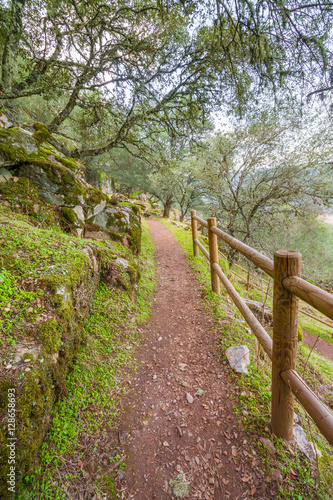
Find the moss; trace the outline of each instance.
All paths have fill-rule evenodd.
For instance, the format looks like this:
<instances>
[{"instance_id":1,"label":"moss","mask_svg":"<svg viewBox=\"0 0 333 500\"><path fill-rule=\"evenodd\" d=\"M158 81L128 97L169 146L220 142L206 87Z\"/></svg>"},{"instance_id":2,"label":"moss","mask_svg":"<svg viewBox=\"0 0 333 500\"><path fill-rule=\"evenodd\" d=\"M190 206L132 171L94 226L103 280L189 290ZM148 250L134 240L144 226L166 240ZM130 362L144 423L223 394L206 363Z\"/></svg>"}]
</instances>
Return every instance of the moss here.
<instances>
[{"instance_id":1,"label":"moss","mask_svg":"<svg viewBox=\"0 0 333 500\"><path fill-rule=\"evenodd\" d=\"M59 323L54 319L50 319L43 323L40 328L39 337L43 344L46 350L46 352L52 354L58 352L61 346L62 329Z\"/></svg>"},{"instance_id":2,"label":"moss","mask_svg":"<svg viewBox=\"0 0 333 500\"><path fill-rule=\"evenodd\" d=\"M118 276L116 279L118 285L122 287L128 294L130 298L133 298L133 290L131 284L127 282L125 278L121 276Z\"/></svg>"},{"instance_id":3,"label":"moss","mask_svg":"<svg viewBox=\"0 0 333 500\"><path fill-rule=\"evenodd\" d=\"M23 177L21 177L15 182L11 179L5 183L0 184L0 197L9 203L14 211L16 212L20 211L29 216L34 224L43 224L49 227L49 226L57 223L58 217L56 210L44 200L39 199L38 190L30 180Z\"/></svg>"},{"instance_id":4,"label":"moss","mask_svg":"<svg viewBox=\"0 0 333 500\"><path fill-rule=\"evenodd\" d=\"M49 179L55 184L59 186L58 193L63 195L65 199L65 203L68 205L77 205L79 196L83 196L84 202L87 198L87 194L86 189L80 181L76 179L73 173L68 169L48 160L42 159L36 159L29 162L41 167Z\"/></svg>"},{"instance_id":5,"label":"moss","mask_svg":"<svg viewBox=\"0 0 333 500\"><path fill-rule=\"evenodd\" d=\"M18 131L19 129L18 127L15 127L7 129L5 128L0 128L0 137L4 138L8 138L13 132L14 131Z\"/></svg>"},{"instance_id":6,"label":"moss","mask_svg":"<svg viewBox=\"0 0 333 500\"><path fill-rule=\"evenodd\" d=\"M61 212L65 220L71 224L75 224L76 220L76 215L73 209L66 207L62 207L61 210Z\"/></svg>"},{"instance_id":7,"label":"moss","mask_svg":"<svg viewBox=\"0 0 333 500\"><path fill-rule=\"evenodd\" d=\"M15 388L16 404L16 429L15 434L17 439L15 449L15 456L16 470L23 474L28 470L41 444L49 424L49 412L54 402L54 398L52 388L53 380L50 372L43 364L40 368L36 368L24 374L23 382L20 383L20 388L7 381L2 381L0 389L2 394L8 394L8 388ZM9 471L9 465L7 459L5 465L1 467L0 478L0 497L5 500L13 498L7 488L6 477ZM8 457L9 454L7 446L8 440L7 430L0 428L0 453L2 458ZM8 399L3 404L7 409Z\"/></svg>"},{"instance_id":8,"label":"moss","mask_svg":"<svg viewBox=\"0 0 333 500\"><path fill-rule=\"evenodd\" d=\"M94 206L104 200L107 201L109 200L109 196L101 191L94 188L88 188L87 191L87 204L90 206Z\"/></svg>"},{"instance_id":9,"label":"moss","mask_svg":"<svg viewBox=\"0 0 333 500\"><path fill-rule=\"evenodd\" d=\"M67 168L73 171L75 171L79 170L79 166L75 160L73 159L64 158L58 155L54 155L57 161L58 161L64 165Z\"/></svg>"},{"instance_id":10,"label":"moss","mask_svg":"<svg viewBox=\"0 0 333 500\"><path fill-rule=\"evenodd\" d=\"M135 262L131 262L127 269L128 274L129 274L132 285L136 284L140 280L141 274L139 268L139 267Z\"/></svg>"},{"instance_id":11,"label":"moss","mask_svg":"<svg viewBox=\"0 0 333 500\"><path fill-rule=\"evenodd\" d=\"M33 126L36 131L33 135L32 137L36 140L39 145L46 141L50 136L51 135L48 130L47 126L41 123L37 122L36 121L33 125Z\"/></svg>"},{"instance_id":12,"label":"moss","mask_svg":"<svg viewBox=\"0 0 333 500\"><path fill-rule=\"evenodd\" d=\"M108 234L110 235L111 239L118 241L122 241L123 237L122 235L117 232L112 230L108 230Z\"/></svg>"},{"instance_id":13,"label":"moss","mask_svg":"<svg viewBox=\"0 0 333 500\"><path fill-rule=\"evenodd\" d=\"M303 331L301 326L299 323L298 328L298 340L300 343L303 339Z\"/></svg>"},{"instance_id":14,"label":"moss","mask_svg":"<svg viewBox=\"0 0 333 500\"><path fill-rule=\"evenodd\" d=\"M139 208L135 206L136 205L132 205L132 211L130 215L130 234L132 238L132 242L133 250L138 254L141 250L141 238L142 234L141 221ZM136 210L133 210L134 206Z\"/></svg>"},{"instance_id":15,"label":"moss","mask_svg":"<svg viewBox=\"0 0 333 500\"><path fill-rule=\"evenodd\" d=\"M134 213L138 214L140 213L140 209L139 208L136 204L128 202L120 202L119 205L122 206L126 206L130 208L134 211Z\"/></svg>"}]
</instances>

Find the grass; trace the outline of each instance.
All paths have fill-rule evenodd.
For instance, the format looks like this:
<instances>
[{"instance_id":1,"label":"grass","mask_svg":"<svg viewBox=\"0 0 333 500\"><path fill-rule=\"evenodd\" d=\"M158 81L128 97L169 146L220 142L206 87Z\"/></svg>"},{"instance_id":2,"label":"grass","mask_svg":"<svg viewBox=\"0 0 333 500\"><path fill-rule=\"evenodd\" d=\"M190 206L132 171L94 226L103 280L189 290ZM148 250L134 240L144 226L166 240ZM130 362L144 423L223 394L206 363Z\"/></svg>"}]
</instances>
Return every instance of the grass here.
<instances>
[{"instance_id":1,"label":"grass","mask_svg":"<svg viewBox=\"0 0 333 500\"><path fill-rule=\"evenodd\" d=\"M15 344L20 334L25 335L27 321L33 322L34 318L45 311L45 305L42 299L46 294L45 287L41 282L49 280L53 277L59 279L65 284L69 279L73 270L82 267L88 259L81 250L86 246L86 242L62 233L58 228L47 229L37 228L31 225L28 217L14 213L0 205L0 327L1 331L0 342L3 346L10 344Z\"/></svg>"},{"instance_id":2,"label":"grass","mask_svg":"<svg viewBox=\"0 0 333 500\"><path fill-rule=\"evenodd\" d=\"M221 285L221 298L211 292L209 267L205 257L194 258L193 254L191 233L185 226L168 221L163 222L177 238L186 252L193 269L205 292L204 304L206 308L214 317L219 325L218 330L220 337L219 350L221 354L221 361L226 364L225 349L232 345L246 344L250 348L251 360L248 376L238 376L230 369L229 373L237 388L238 398L234 402L234 409L239 419L239 423L253 436L252 445L260 455L266 466L264 473L269 477L276 468L281 471L283 478L277 498L301 500L316 499L325 500L333 497L332 481L333 477L333 449L321 435L300 404L296 403L295 410L302 419L302 424L308 436L316 445L323 455L318 460L318 464L312 464L299 452L275 437L270 433L271 367L270 362L265 356L255 337L245 323L239 322L242 318ZM312 353L308 361L309 347L300 343L297 367L298 371L315 390L321 382L327 384L332 388L333 363L316 353ZM273 458L261 443L258 437L266 437L274 442L276 452ZM235 287L243 298L247 295L246 286L233 279ZM249 295L256 300L262 300L262 294L256 290L251 290ZM220 259L220 265L226 270L228 266L224 259Z\"/></svg>"},{"instance_id":3,"label":"grass","mask_svg":"<svg viewBox=\"0 0 333 500\"><path fill-rule=\"evenodd\" d=\"M113 481L115 473L109 473L108 468L119 461L120 457L108 436L111 430L117 426L121 407L121 397L126 388L126 380L135 363L134 358L135 349L140 343L140 336L135 325L147 318L151 310L152 296L155 284L153 258L153 245L146 229L142 238L142 251L139 261L142 276L136 290L137 294L135 301L131 301L125 291L107 288L104 284L100 284L95 295L95 300L84 331L83 342L77 354L73 368L66 381L68 397L57 402L54 408L51 426L36 462L27 476L23 478L22 487L18 497L21 500L38 498L43 499L62 500L78 493L80 488L93 488L94 494L106 495L110 498L117 498L117 493Z\"/></svg>"}]
</instances>

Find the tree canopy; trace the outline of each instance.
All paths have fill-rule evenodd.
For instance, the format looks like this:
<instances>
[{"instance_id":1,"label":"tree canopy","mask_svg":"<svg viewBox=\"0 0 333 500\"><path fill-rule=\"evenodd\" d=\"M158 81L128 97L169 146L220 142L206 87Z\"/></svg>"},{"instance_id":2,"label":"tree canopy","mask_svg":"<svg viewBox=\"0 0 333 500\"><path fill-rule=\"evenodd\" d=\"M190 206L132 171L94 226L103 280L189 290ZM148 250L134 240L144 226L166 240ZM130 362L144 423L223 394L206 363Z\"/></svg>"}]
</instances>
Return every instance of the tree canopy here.
<instances>
[{"instance_id":1,"label":"tree canopy","mask_svg":"<svg viewBox=\"0 0 333 500\"><path fill-rule=\"evenodd\" d=\"M231 106L239 110L262 89L267 88L275 92L280 88L287 89L293 97L314 92L321 94L332 89L333 79L331 56L332 1L309 3L304 0L273 1L263 0L204 0L200 1L182 0L138 0L132 3L125 0L67 0L60 2L53 0L13 0L0 2L0 37L2 42L0 99L10 101L23 97L40 96L52 104L52 113L47 124L52 136L50 140L59 150L73 157L96 156L117 147L127 147L131 143L139 152L147 146L147 140L162 132L172 135L183 134L200 123L205 124L214 109ZM65 145L68 137L75 139L76 147L73 151Z\"/></svg>"}]
</instances>

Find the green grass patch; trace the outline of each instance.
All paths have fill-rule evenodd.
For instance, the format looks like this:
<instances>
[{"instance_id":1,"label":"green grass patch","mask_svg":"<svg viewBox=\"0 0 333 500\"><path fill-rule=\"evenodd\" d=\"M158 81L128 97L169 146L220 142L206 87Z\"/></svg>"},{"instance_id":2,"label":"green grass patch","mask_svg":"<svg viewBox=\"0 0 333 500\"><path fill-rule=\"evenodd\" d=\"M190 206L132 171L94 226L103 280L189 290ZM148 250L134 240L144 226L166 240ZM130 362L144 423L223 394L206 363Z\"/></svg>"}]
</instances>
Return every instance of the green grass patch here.
<instances>
[{"instance_id":1,"label":"green grass patch","mask_svg":"<svg viewBox=\"0 0 333 500\"><path fill-rule=\"evenodd\" d=\"M119 289L110 289L100 283L95 295L95 300L84 331L83 342L77 353L73 368L66 381L68 396L55 404L51 426L36 462L27 476L23 478L22 487L18 496L20 500L41 498L59 500L67 499L71 495L75 496L82 485L88 482L96 494L108 493L108 498L118 498L114 483L114 475L106 471L111 465L117 463L120 458L113 444L108 438L109 432L117 426L121 407L121 398L126 386L126 376L135 365L134 352L142 340L134 324L146 320L151 311L152 295L155 287L154 266L154 247L146 229L142 238L142 252L138 263L142 276L136 290L136 300L130 300L127 293ZM124 460L118 467L124 466Z\"/></svg>"}]
</instances>

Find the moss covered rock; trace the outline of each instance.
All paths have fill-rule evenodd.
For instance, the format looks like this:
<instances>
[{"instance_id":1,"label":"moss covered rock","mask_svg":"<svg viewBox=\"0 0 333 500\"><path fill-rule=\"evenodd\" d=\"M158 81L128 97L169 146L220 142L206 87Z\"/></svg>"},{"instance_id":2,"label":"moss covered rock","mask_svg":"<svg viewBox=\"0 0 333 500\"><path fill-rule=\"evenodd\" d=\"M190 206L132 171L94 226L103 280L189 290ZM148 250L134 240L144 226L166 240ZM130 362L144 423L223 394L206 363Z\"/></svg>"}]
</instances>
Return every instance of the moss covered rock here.
<instances>
[{"instance_id":1,"label":"moss covered rock","mask_svg":"<svg viewBox=\"0 0 333 500\"><path fill-rule=\"evenodd\" d=\"M0 428L0 498L11 498L6 481L9 470L8 457L9 450L7 446L10 435L6 419L9 389L14 391L16 407L16 478L21 477L29 468L39 449L50 422L53 405L57 398L66 396L66 377L81 341L83 327L92 303L94 293L100 278L110 287L124 287L132 298L140 274L135 262L96 243L88 242L60 232L33 226L27 216L16 214L5 206L0 212L0 293L0 305L0 340L2 344L0 371L0 410L3 419Z\"/></svg>"},{"instance_id":2,"label":"moss covered rock","mask_svg":"<svg viewBox=\"0 0 333 500\"><path fill-rule=\"evenodd\" d=\"M38 158L38 146L37 142L31 133L18 127L12 128L0 128L0 165L14 165Z\"/></svg>"},{"instance_id":3,"label":"moss covered rock","mask_svg":"<svg viewBox=\"0 0 333 500\"><path fill-rule=\"evenodd\" d=\"M126 237L131 247L135 253L139 252L141 248L141 217L139 208L135 205L127 202L122 202L116 206L109 204L106 205L105 209L93 218L93 224L97 226L109 231L111 236L122 234Z\"/></svg>"}]
</instances>

